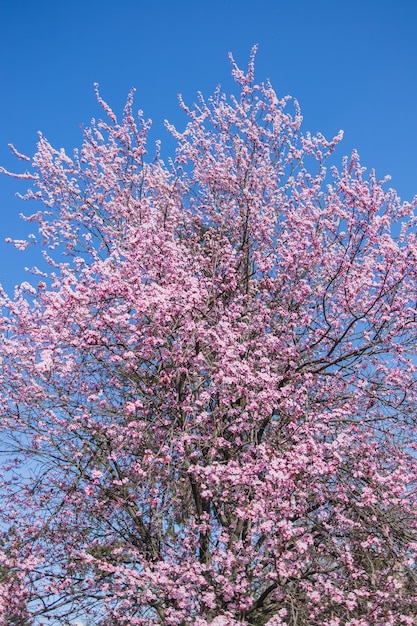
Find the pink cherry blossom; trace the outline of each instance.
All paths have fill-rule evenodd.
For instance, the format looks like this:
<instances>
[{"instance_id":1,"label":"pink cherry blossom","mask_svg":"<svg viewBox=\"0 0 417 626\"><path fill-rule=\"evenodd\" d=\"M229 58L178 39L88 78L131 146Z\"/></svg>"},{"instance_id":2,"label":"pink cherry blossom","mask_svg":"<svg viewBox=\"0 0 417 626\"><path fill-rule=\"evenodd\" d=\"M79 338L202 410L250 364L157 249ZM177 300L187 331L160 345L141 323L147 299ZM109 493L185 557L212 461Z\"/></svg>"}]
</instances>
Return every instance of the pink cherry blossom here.
<instances>
[{"instance_id":1,"label":"pink cherry blossom","mask_svg":"<svg viewBox=\"0 0 417 626\"><path fill-rule=\"evenodd\" d=\"M15 246L41 250L50 270L19 286L12 298L2 291L0 395L1 409L0 624L90 623L102 626L297 626L382 626L414 623L416 613L417 491L416 449L417 241L415 209L417 201L404 202L371 170L368 174L355 152L338 167L326 165L343 135L329 139L303 131L298 102L278 97L269 83L254 83L254 52L246 73L231 62L237 91L230 97L220 91L190 107L179 101L189 123L182 132L167 124L178 146L172 160L165 162L145 144L150 122L133 114L133 91L120 120L96 91L105 116L85 131L82 147L70 157L41 136L29 172L15 175L32 185L26 196L35 209L28 218L39 234Z\"/></svg>"}]
</instances>

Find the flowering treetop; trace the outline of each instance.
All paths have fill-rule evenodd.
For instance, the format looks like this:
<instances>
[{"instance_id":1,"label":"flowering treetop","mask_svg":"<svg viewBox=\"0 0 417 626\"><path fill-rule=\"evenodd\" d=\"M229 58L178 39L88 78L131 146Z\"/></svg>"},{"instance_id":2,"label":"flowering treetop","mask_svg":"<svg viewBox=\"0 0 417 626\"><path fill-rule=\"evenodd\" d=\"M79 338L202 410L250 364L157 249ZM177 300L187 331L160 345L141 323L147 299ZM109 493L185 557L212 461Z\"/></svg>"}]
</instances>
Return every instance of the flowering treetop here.
<instances>
[{"instance_id":1,"label":"flowering treetop","mask_svg":"<svg viewBox=\"0 0 417 626\"><path fill-rule=\"evenodd\" d=\"M5 588L0 623L58 623L82 617L95 624L191 626L282 625L340 626L411 625L416 613L416 467L415 463L417 250L414 203L403 202L372 173L367 177L356 152L328 172L325 162L340 140L302 132L298 103L278 98L269 83L254 83L254 54L245 73L231 60L238 93L228 98L219 90L190 108L180 101L189 121L184 133L168 126L178 145L170 164L147 157L146 138L150 123L133 115L133 92L129 96L121 122L97 93L107 117L85 130L83 148L72 157L52 147L42 135L26 178L32 183L27 196L43 206L27 219L38 225L40 244L50 268L36 285L23 284L12 299L2 294L1 440L5 459L2 477L0 584Z\"/></svg>"}]
</instances>

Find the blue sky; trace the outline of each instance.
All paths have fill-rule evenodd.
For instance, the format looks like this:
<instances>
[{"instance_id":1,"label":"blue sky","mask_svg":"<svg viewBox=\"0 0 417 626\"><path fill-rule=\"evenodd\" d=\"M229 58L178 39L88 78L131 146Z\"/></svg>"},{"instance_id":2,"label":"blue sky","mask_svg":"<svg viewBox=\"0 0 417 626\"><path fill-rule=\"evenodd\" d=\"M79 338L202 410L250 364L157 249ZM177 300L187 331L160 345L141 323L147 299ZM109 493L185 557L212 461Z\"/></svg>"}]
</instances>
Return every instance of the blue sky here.
<instances>
[{"instance_id":1,"label":"blue sky","mask_svg":"<svg viewBox=\"0 0 417 626\"><path fill-rule=\"evenodd\" d=\"M364 166L376 168L378 176L392 175L391 184L405 200L417 194L417 4L415 0L388 1L384 0L214 0L207 2L184 0L30 0L0 0L0 163L11 170L20 166L10 155L6 144L13 142L20 152L34 154L38 129L42 131L55 147L64 147L68 151L81 143L81 124L88 125L91 117L102 115L94 98L93 83L99 82L102 96L120 113L130 87L137 87L135 104L154 122L152 139L161 138L169 149L169 140L163 125L164 117L181 126L185 120L177 105L177 93L181 91L186 102L192 102L198 89L208 96L220 82L226 91L231 88L230 69L227 53L231 50L240 65L246 66L251 47L257 42L256 79L270 78L279 96L290 94L299 100L304 118L303 130L320 131L330 137L343 128L346 136L337 153L339 158L357 148ZM30 252L20 253L3 242L6 237L21 237L28 229L18 218L19 211L30 212L30 207L15 198L15 191L23 191L16 181L0 176L0 281L9 293L15 284L25 280L24 267L35 262Z\"/></svg>"}]
</instances>

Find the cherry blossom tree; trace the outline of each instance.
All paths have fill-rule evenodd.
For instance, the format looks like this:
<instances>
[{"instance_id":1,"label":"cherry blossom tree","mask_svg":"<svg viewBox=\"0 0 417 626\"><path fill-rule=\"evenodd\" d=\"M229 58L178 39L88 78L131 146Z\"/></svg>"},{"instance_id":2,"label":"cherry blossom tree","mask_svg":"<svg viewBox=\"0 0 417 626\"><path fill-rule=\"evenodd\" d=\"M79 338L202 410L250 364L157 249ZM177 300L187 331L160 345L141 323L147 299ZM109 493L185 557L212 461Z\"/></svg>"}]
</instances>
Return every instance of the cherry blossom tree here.
<instances>
[{"instance_id":1,"label":"cherry blossom tree","mask_svg":"<svg viewBox=\"0 0 417 626\"><path fill-rule=\"evenodd\" d=\"M361 165L356 151L338 167L328 165L341 133L332 140L300 130L302 118L296 100L278 99L270 84L254 82L254 52L245 73L231 59L237 94L227 97L220 91L190 107L179 101L189 120L184 132L167 125L178 145L173 161L147 157L146 142L149 122L133 113L133 92L129 96L121 122L96 92L106 116L85 131L82 148L71 157L40 135L37 152L20 178L29 180L28 197L38 208L28 219L39 233L16 246L37 245L43 252L47 272L33 268L34 278L18 287L13 298L2 292L1 399L2 494L0 564L4 573L0 623L9 624L16 611L29 624L84 622L98 625L253 626L412 626L417 612L416 421L417 259L416 200L408 204Z\"/></svg>"}]
</instances>

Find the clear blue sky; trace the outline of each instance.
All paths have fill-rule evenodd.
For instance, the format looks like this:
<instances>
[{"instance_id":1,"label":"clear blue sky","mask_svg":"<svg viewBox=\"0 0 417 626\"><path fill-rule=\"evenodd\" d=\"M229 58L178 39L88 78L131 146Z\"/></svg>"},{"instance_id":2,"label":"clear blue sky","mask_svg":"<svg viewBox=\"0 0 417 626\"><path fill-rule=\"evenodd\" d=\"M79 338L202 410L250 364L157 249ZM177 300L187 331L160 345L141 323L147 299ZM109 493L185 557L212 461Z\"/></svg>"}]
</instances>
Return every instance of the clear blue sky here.
<instances>
[{"instance_id":1,"label":"clear blue sky","mask_svg":"<svg viewBox=\"0 0 417 626\"><path fill-rule=\"evenodd\" d=\"M391 183L404 199L411 199L417 191L417 0L251 0L176 0L0 0L0 163L9 168L20 167L9 154L7 144L12 141L21 152L32 155L35 149L36 131L41 130L54 145L69 150L81 143L80 125L101 114L94 99L93 82L99 82L102 96L120 113L130 87L137 87L136 103L154 123L153 138L167 137L162 122L165 117L181 126L183 119L177 104L177 93L182 92L186 101L193 101L197 90L209 95L219 82L228 90L231 85L227 51L232 51L239 64L246 66L252 44L259 43L255 76L260 80L270 78L279 96L290 94L299 100L304 118L304 129L332 136L342 127L346 136L338 151L339 158L356 147L365 166L375 167L379 176L392 175ZM19 223L18 214L31 208L14 197L18 182L0 177L0 281L9 292L16 283L26 279L22 268L34 262L29 252L20 253L4 243L5 236L21 237L28 227Z\"/></svg>"}]
</instances>

